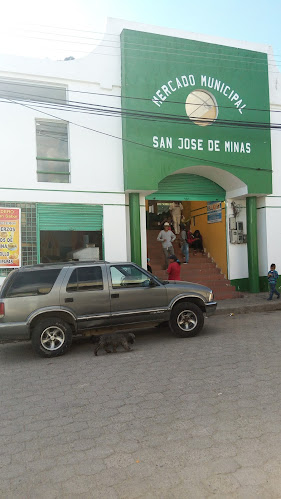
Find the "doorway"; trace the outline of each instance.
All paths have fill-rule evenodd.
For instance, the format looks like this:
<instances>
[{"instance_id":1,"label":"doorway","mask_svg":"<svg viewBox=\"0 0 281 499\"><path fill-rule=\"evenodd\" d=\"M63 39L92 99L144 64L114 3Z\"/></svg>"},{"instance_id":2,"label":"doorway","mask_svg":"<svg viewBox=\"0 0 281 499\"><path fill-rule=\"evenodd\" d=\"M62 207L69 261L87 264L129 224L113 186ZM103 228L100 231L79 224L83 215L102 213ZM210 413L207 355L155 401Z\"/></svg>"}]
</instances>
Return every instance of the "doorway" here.
<instances>
[{"instance_id":1,"label":"doorway","mask_svg":"<svg viewBox=\"0 0 281 499\"><path fill-rule=\"evenodd\" d=\"M226 224L225 201L186 201L182 200L181 203L183 207L182 214L182 223L190 223L190 229L193 234L195 230L199 230L202 236L205 253L211 257L222 271L225 276L227 276L227 253L226 230ZM157 251L161 256L161 250L160 246L155 244L158 233L162 228L165 221L170 222L173 231L173 223L169 208L172 201L160 200L146 200L147 230L147 253L149 258L152 254L154 257ZM212 216L214 213L213 206L216 210L216 217ZM181 242L178 237L178 244Z\"/></svg>"}]
</instances>

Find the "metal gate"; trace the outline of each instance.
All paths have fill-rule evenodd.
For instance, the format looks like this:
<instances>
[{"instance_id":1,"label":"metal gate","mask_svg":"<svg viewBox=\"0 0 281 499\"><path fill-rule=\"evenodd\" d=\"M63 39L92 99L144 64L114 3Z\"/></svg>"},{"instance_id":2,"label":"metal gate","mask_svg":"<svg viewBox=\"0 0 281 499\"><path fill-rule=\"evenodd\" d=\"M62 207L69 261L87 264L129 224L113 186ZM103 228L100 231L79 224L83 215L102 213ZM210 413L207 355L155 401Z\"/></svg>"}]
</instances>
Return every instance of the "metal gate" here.
<instances>
[{"instance_id":1,"label":"metal gate","mask_svg":"<svg viewBox=\"0 0 281 499\"><path fill-rule=\"evenodd\" d=\"M40 231L102 231L103 225L103 207L100 205L72 204L67 204L52 203L48 204L37 204L37 255L38 263L40 260Z\"/></svg>"}]
</instances>

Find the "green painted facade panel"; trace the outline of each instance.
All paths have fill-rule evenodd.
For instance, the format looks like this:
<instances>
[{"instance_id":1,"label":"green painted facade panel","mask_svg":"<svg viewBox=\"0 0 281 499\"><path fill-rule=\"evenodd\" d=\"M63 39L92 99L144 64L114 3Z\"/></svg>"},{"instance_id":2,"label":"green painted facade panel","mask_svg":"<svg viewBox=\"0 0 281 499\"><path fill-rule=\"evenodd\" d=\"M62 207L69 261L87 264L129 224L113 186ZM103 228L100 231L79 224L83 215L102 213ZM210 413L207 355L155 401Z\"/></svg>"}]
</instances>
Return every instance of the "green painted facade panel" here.
<instances>
[{"instance_id":1,"label":"green painted facade panel","mask_svg":"<svg viewBox=\"0 0 281 499\"><path fill-rule=\"evenodd\" d=\"M48 204L37 204L37 217L38 229L49 231L53 230L62 231L101 231L103 224L103 207L99 205L71 204Z\"/></svg>"},{"instance_id":2,"label":"green painted facade panel","mask_svg":"<svg viewBox=\"0 0 281 499\"><path fill-rule=\"evenodd\" d=\"M249 278L240 278L242 279L237 279L231 280L231 284L235 286L237 291L246 292L250 291L250 287ZM268 280L267 276L259 276L259 284L260 292L269 292ZM281 288L281 277L278 278L276 289L277 288L280 292Z\"/></svg>"},{"instance_id":3,"label":"green painted facade panel","mask_svg":"<svg viewBox=\"0 0 281 499\"><path fill-rule=\"evenodd\" d=\"M169 175L192 166L202 165L228 171L247 185L249 194L272 193L272 177L268 75L267 54L254 51L125 29L121 34L122 113L124 177L125 190L157 191L159 182ZM203 122L193 118L203 116Z\"/></svg>"},{"instance_id":4,"label":"green painted facade panel","mask_svg":"<svg viewBox=\"0 0 281 499\"><path fill-rule=\"evenodd\" d=\"M172 175L167 177L160 182L158 186L158 191L147 196L146 199L151 200L157 200L170 201L175 200L190 201L194 200L201 201L225 201L225 192L223 188L214 182L204 177L191 174L178 174L176 175Z\"/></svg>"}]
</instances>

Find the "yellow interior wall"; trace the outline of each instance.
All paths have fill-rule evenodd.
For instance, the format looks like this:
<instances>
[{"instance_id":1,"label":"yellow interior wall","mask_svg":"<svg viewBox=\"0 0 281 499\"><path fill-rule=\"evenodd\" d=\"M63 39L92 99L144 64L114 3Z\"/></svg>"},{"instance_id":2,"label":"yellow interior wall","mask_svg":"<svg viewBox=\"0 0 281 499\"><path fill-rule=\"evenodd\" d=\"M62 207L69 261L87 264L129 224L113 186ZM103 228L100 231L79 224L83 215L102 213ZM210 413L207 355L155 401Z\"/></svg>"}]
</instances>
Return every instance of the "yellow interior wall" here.
<instances>
[{"instance_id":1,"label":"yellow interior wall","mask_svg":"<svg viewBox=\"0 0 281 499\"><path fill-rule=\"evenodd\" d=\"M227 276L227 259L226 236L225 206L223 201L222 203L222 221L217 223L207 224L207 205L206 201L190 201L191 223L191 231L199 230L203 238L203 245L209 253L223 273Z\"/></svg>"}]
</instances>

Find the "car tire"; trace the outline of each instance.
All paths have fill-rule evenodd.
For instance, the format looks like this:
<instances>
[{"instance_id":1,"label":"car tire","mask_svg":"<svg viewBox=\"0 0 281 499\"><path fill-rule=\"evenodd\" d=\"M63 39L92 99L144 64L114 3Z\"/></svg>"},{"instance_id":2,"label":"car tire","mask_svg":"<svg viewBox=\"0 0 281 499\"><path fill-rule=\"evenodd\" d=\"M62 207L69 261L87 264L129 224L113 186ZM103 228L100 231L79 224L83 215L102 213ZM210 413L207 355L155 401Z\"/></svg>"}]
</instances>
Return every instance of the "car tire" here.
<instances>
[{"instance_id":1,"label":"car tire","mask_svg":"<svg viewBox=\"0 0 281 499\"><path fill-rule=\"evenodd\" d=\"M72 329L70 325L58 317L51 317L39 320L35 325L32 332L32 344L34 351L43 357L54 357L62 355L68 350L72 342Z\"/></svg>"},{"instance_id":2,"label":"car tire","mask_svg":"<svg viewBox=\"0 0 281 499\"><path fill-rule=\"evenodd\" d=\"M204 323L204 318L202 310L198 306L193 303L187 302L181 302L173 307L169 323L170 328L173 334L178 337L185 338L196 336L200 332L203 327Z\"/></svg>"}]
</instances>

